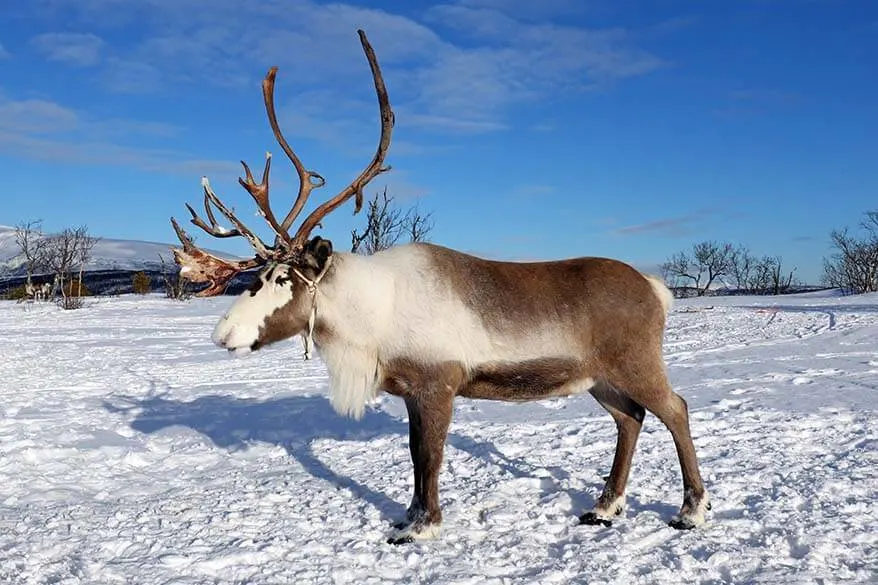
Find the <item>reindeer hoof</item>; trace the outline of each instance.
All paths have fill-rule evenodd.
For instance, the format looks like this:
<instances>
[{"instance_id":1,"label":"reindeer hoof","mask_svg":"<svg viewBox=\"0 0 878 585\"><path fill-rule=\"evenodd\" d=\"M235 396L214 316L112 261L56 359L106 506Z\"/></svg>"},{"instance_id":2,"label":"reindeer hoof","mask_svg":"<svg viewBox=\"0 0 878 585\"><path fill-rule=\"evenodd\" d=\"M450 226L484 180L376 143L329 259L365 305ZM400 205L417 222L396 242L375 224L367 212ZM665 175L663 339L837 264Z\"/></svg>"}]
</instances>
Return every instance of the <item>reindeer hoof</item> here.
<instances>
[{"instance_id":1,"label":"reindeer hoof","mask_svg":"<svg viewBox=\"0 0 878 585\"><path fill-rule=\"evenodd\" d=\"M414 522L402 523L394 526L395 530L387 539L387 543L395 545L406 544L412 543L419 540L427 540L437 538L440 532L440 524L428 524L421 521Z\"/></svg>"},{"instance_id":2,"label":"reindeer hoof","mask_svg":"<svg viewBox=\"0 0 878 585\"><path fill-rule=\"evenodd\" d=\"M706 512L712 510L712 504L705 496L700 502L693 506L688 506L684 505L683 510L677 514L669 521L668 525L673 528L679 530L690 530L698 527L702 525L706 522Z\"/></svg>"},{"instance_id":3,"label":"reindeer hoof","mask_svg":"<svg viewBox=\"0 0 878 585\"><path fill-rule=\"evenodd\" d=\"M671 528L678 530L690 530L695 528L696 524L690 520L685 518L675 518L670 520L668 524Z\"/></svg>"},{"instance_id":4,"label":"reindeer hoof","mask_svg":"<svg viewBox=\"0 0 878 585\"><path fill-rule=\"evenodd\" d=\"M601 525L608 527L612 526L612 520L600 516L591 510L590 512L587 512L580 516L580 525L590 525L594 526Z\"/></svg>"}]
</instances>

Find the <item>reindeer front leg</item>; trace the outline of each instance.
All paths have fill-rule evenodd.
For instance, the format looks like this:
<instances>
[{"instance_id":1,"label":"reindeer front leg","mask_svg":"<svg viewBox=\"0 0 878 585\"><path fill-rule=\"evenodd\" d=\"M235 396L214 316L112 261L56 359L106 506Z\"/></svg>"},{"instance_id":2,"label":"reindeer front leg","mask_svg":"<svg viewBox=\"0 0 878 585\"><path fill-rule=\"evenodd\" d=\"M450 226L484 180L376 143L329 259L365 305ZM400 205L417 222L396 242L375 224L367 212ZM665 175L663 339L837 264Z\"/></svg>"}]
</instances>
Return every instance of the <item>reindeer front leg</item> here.
<instances>
[{"instance_id":1,"label":"reindeer front leg","mask_svg":"<svg viewBox=\"0 0 878 585\"><path fill-rule=\"evenodd\" d=\"M414 479L414 486L413 495L404 520L394 524L394 528L401 530L410 524L423 513L422 484L422 471L420 457L422 429L420 414L417 401L412 398L406 398L405 402L409 419L409 449L413 465Z\"/></svg>"},{"instance_id":2,"label":"reindeer front leg","mask_svg":"<svg viewBox=\"0 0 878 585\"><path fill-rule=\"evenodd\" d=\"M439 502L439 479L447 434L452 415L454 394L450 386L435 380L424 384L418 392L405 400L409 416L410 448L414 469L414 491L412 501L407 511L405 522L395 525L396 531L387 541L391 544L402 544L438 536L442 518Z\"/></svg>"}]
</instances>

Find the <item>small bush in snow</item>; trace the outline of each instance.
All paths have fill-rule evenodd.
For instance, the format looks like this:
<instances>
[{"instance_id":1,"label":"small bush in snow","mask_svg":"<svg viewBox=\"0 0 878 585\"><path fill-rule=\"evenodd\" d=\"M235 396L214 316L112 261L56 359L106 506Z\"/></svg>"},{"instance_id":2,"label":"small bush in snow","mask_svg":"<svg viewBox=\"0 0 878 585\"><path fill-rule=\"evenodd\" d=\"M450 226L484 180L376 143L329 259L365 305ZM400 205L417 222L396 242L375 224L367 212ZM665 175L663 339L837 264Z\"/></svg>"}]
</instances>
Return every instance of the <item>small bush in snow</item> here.
<instances>
[{"instance_id":1,"label":"small bush in snow","mask_svg":"<svg viewBox=\"0 0 878 585\"><path fill-rule=\"evenodd\" d=\"M145 272L141 271L132 275L132 284L134 293L139 294L148 294L151 290L151 279Z\"/></svg>"}]
</instances>

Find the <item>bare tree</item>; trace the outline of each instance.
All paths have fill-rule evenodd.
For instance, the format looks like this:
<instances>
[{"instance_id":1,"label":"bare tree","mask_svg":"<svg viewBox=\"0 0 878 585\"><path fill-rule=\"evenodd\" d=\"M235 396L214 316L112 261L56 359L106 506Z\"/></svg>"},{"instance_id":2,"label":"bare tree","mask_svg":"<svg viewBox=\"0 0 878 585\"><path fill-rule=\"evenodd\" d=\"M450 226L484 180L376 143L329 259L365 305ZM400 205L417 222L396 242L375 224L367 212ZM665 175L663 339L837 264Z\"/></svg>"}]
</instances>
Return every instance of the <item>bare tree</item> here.
<instances>
[{"instance_id":1,"label":"bare tree","mask_svg":"<svg viewBox=\"0 0 878 585\"><path fill-rule=\"evenodd\" d=\"M732 245L728 244L721 244L710 241L706 241L694 244L691 256L685 252L680 252L676 254L660 266L661 272L666 279L677 285L681 282L690 282L698 296L703 296L719 278L728 274L731 268Z\"/></svg>"},{"instance_id":2,"label":"bare tree","mask_svg":"<svg viewBox=\"0 0 878 585\"><path fill-rule=\"evenodd\" d=\"M48 268L52 271L55 276L56 282L59 284L62 296L62 304L66 304L63 298L66 298L65 278L70 272L74 264L76 257L75 242L71 229L65 229L61 233L53 235L47 238L46 251L46 261Z\"/></svg>"},{"instance_id":3,"label":"bare tree","mask_svg":"<svg viewBox=\"0 0 878 585\"><path fill-rule=\"evenodd\" d=\"M79 266L79 271L77 285L77 297L81 297L82 280L84 268L91 258L92 252L94 247L99 242L99 238L89 234L87 226L81 226L73 230L75 239L75 251L76 249L75 260Z\"/></svg>"},{"instance_id":4,"label":"bare tree","mask_svg":"<svg viewBox=\"0 0 878 585\"><path fill-rule=\"evenodd\" d=\"M823 282L829 286L838 288L847 293L854 294L878 291L878 211L866 212L866 218L860 224L862 235L858 236L851 234L847 228L840 230L833 230L830 235L834 252L830 257L824 259L824 267Z\"/></svg>"},{"instance_id":5,"label":"bare tree","mask_svg":"<svg viewBox=\"0 0 878 585\"><path fill-rule=\"evenodd\" d=\"M21 253L25 259L25 264L27 279L27 285L32 287L32 278L35 273L45 267L45 260L46 240L42 233L42 220L30 220L16 225L14 235L16 243Z\"/></svg>"},{"instance_id":6,"label":"bare tree","mask_svg":"<svg viewBox=\"0 0 878 585\"><path fill-rule=\"evenodd\" d=\"M435 224L432 217L432 213L422 214L417 206L413 206L407 212L404 221L405 232L410 242L421 242L426 241Z\"/></svg>"},{"instance_id":7,"label":"bare tree","mask_svg":"<svg viewBox=\"0 0 878 585\"><path fill-rule=\"evenodd\" d=\"M730 264L729 273L737 289L741 292L747 292L751 290L751 283L756 265L758 261L749 249L741 244L730 252L729 260Z\"/></svg>"},{"instance_id":8,"label":"bare tree","mask_svg":"<svg viewBox=\"0 0 878 585\"><path fill-rule=\"evenodd\" d=\"M793 285L795 268L787 273L783 266L783 259L779 256L771 256L765 255L753 265L747 287L748 292L759 294L786 294Z\"/></svg>"},{"instance_id":9,"label":"bare tree","mask_svg":"<svg viewBox=\"0 0 878 585\"><path fill-rule=\"evenodd\" d=\"M691 281L691 286L700 291L700 283L702 275L695 270L693 264L692 260L687 253L682 251L675 254L665 262L660 265L661 274L665 281L675 289L681 288L686 286L687 281Z\"/></svg>"},{"instance_id":10,"label":"bare tree","mask_svg":"<svg viewBox=\"0 0 878 585\"><path fill-rule=\"evenodd\" d=\"M393 196L388 196L386 186L382 193L377 193L368 203L366 218L366 225L362 232L352 229L351 236L352 243L351 251L368 255L392 247L405 237L411 242L426 241L428 235L433 228L432 214L423 214L415 205L404 212L393 204Z\"/></svg>"},{"instance_id":11,"label":"bare tree","mask_svg":"<svg viewBox=\"0 0 878 585\"><path fill-rule=\"evenodd\" d=\"M82 276L85 264L89 261L93 249L99 239L90 235L86 226L81 226L77 228L67 228L58 234L48 237L46 245L46 263L55 275L61 291L61 306L66 309L81 308ZM73 269L78 269L79 278L75 295L67 294L73 292L69 287L65 287L65 279L72 279Z\"/></svg>"}]
</instances>

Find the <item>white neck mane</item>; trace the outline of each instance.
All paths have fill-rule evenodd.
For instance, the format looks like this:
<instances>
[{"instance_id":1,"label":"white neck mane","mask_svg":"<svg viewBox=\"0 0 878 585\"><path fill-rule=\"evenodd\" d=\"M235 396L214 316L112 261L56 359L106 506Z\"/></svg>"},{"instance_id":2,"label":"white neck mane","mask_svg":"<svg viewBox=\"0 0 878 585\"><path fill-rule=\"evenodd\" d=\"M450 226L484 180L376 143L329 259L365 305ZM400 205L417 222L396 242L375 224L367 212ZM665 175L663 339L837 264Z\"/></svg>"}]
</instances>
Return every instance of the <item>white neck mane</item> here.
<instances>
[{"instance_id":1,"label":"white neck mane","mask_svg":"<svg viewBox=\"0 0 878 585\"><path fill-rule=\"evenodd\" d=\"M365 406L376 394L380 380L379 357L384 340L384 333L392 321L395 276L393 270L378 258L345 253L334 253L333 258L332 277L324 280L317 289L316 303L318 328L330 332L323 337L315 335L315 345L328 370L329 375L331 404L338 413L360 419L364 413Z\"/></svg>"}]
</instances>

